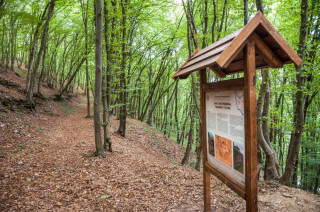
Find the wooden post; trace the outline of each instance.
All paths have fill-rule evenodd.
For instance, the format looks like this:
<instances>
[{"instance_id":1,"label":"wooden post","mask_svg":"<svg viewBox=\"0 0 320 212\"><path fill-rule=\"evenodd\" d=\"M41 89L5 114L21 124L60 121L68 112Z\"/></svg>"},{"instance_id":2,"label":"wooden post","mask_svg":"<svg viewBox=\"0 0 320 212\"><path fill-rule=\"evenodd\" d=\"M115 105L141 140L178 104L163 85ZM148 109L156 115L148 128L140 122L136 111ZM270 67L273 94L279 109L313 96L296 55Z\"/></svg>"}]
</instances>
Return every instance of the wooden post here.
<instances>
[{"instance_id":1,"label":"wooden post","mask_svg":"<svg viewBox=\"0 0 320 212\"><path fill-rule=\"evenodd\" d=\"M203 163L203 173L204 193L204 211L206 212L210 212L211 210L211 204L210 197L211 199L210 184L210 173L205 167L205 163L208 161L207 156L207 138L206 127L206 111L205 98L203 88L203 84L207 82L206 75L206 69L199 70L200 74L200 92L201 112L201 127L202 143Z\"/></svg>"},{"instance_id":2,"label":"wooden post","mask_svg":"<svg viewBox=\"0 0 320 212\"><path fill-rule=\"evenodd\" d=\"M257 194L258 190L257 183L257 117L256 94L256 88L255 71L256 67L255 60L255 43L250 37L244 49L244 98L245 130L245 179L246 201L246 212L254 212L258 211L257 200Z\"/></svg>"}]
</instances>

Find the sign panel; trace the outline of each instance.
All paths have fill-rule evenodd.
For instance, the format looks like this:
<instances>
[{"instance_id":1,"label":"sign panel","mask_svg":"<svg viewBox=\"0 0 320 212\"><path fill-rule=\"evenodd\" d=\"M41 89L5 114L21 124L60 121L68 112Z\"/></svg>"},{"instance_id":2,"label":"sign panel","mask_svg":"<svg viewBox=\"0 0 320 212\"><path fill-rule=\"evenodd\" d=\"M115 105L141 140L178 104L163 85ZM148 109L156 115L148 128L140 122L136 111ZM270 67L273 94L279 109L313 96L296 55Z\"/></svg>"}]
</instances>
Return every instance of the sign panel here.
<instances>
[{"instance_id":1,"label":"sign panel","mask_svg":"<svg viewBox=\"0 0 320 212\"><path fill-rule=\"evenodd\" d=\"M208 91L205 93L206 113L207 148L208 162L211 165L222 174L226 175L229 178L233 179L244 188L245 184L245 158L244 125L244 103L243 90L229 90L227 91Z\"/></svg>"}]
</instances>

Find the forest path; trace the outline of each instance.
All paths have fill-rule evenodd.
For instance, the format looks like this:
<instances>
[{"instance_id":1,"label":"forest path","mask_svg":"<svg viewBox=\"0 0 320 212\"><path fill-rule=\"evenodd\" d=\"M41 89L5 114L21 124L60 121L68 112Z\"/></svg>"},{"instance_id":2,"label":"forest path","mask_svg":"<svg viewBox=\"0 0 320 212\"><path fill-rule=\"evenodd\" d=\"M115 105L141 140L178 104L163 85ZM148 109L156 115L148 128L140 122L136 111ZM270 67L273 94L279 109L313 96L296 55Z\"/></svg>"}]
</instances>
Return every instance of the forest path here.
<instances>
[{"instance_id":1,"label":"forest path","mask_svg":"<svg viewBox=\"0 0 320 212\"><path fill-rule=\"evenodd\" d=\"M154 144L150 144L142 139L150 139L139 122L134 120L128 120L127 139L122 138L114 132L117 128L117 121L112 118L111 129L114 153L107 153L106 159L94 158L87 158L82 156L94 152L94 143L93 120L86 118L85 106L83 102L78 109L81 112L73 112L69 114L58 116L48 116L37 123L43 132L43 136L33 139L34 144L14 155L10 155L1 161L1 185L0 210L14 210L23 211L28 210L95 211L153 211L160 210L164 211L175 207L180 203L192 204L196 208L201 210L202 200L202 177L198 172L175 165L169 161L165 154L161 153L153 148ZM197 178L197 185L193 184Z\"/></svg>"},{"instance_id":2,"label":"forest path","mask_svg":"<svg viewBox=\"0 0 320 212\"><path fill-rule=\"evenodd\" d=\"M41 136L35 137L29 145L16 154L10 154L0 161L0 211L32 211L36 210L57 211L203 211L203 202L202 173L178 165L183 153L183 148L171 141L164 138L162 134L145 124L133 119L128 119L127 132L127 137L123 138L115 133L119 122L112 117L111 124L111 135L114 153L107 152L107 157L103 159L82 157L83 155L92 153L94 149L94 143L93 120L86 118L85 104L81 103L76 109L70 109L68 114L63 114L59 116L46 116L38 121L37 125L43 133ZM304 197L307 192L301 191L302 196L293 197L292 191L287 198L282 195L283 190L288 188L275 186L273 194L269 192L270 188L262 188L259 206L261 211L317 211L317 199L311 200L309 196ZM244 211L245 205L243 200L219 181L212 177L212 207L218 211ZM279 198L275 199L275 194L279 194Z\"/></svg>"}]
</instances>

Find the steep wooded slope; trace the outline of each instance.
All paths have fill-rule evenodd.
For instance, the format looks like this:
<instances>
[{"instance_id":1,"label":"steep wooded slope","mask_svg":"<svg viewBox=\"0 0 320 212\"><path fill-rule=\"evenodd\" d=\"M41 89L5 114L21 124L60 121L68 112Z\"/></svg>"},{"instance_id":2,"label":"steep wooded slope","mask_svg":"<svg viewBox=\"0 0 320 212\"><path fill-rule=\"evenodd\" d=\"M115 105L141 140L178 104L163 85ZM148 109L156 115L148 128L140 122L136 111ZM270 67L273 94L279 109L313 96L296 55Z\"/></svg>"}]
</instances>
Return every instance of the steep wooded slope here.
<instances>
[{"instance_id":1,"label":"steep wooded slope","mask_svg":"<svg viewBox=\"0 0 320 212\"><path fill-rule=\"evenodd\" d=\"M21 211L37 210L81 211L203 211L203 204L202 173L179 165L184 152L184 148L164 137L162 133L136 120L128 119L127 137L123 138L115 133L119 121L113 117L111 121L111 136L113 143L114 153L107 153L106 159L82 157L94 151L93 120L85 118L85 106L80 99L73 98L71 102L55 102L48 97L56 91L48 89L44 99L39 98L36 112L31 112L22 105L14 105L10 108L1 104L0 121L0 211L16 210ZM320 211L320 197L304 191L276 184L269 183L259 186L259 206L261 211ZM244 211L245 203L241 198L212 176L212 207L217 211ZM12 98L17 99L21 93L17 88L5 86L1 83L0 89L1 101ZM1 72L0 77L5 80L19 84L19 79L9 73Z\"/></svg>"}]
</instances>

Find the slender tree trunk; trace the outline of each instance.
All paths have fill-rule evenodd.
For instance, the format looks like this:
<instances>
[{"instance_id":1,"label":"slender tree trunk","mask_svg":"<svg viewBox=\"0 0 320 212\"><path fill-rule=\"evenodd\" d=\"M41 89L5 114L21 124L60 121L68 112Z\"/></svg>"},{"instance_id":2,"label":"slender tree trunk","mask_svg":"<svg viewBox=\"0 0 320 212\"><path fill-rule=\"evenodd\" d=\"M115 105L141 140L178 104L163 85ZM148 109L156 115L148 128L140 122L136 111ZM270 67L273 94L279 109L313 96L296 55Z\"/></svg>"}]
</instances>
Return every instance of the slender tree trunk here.
<instances>
[{"instance_id":1,"label":"slender tree trunk","mask_svg":"<svg viewBox=\"0 0 320 212\"><path fill-rule=\"evenodd\" d=\"M4 65L5 57L5 45L4 40L6 28L5 25L5 19L3 19L3 26L2 30L3 34L2 32L1 43L1 52L2 50L1 59L1 63L2 67Z\"/></svg>"},{"instance_id":2,"label":"slender tree trunk","mask_svg":"<svg viewBox=\"0 0 320 212\"><path fill-rule=\"evenodd\" d=\"M203 34L204 34L202 43L202 47L203 49L206 45L206 37L208 25L208 0L205 0L204 2L205 6L204 17L204 25Z\"/></svg>"},{"instance_id":3,"label":"slender tree trunk","mask_svg":"<svg viewBox=\"0 0 320 212\"><path fill-rule=\"evenodd\" d=\"M7 39L8 41L6 48L6 65L5 66L7 71L9 68L10 54L10 48L9 39Z\"/></svg>"},{"instance_id":4,"label":"slender tree trunk","mask_svg":"<svg viewBox=\"0 0 320 212\"><path fill-rule=\"evenodd\" d=\"M89 76L88 61L88 57L87 55L86 62L86 89L85 87L86 91L87 105L87 117L89 118L91 117L90 108L90 92L89 85L90 87L89 79L90 81ZM86 53L87 51L87 39L86 41Z\"/></svg>"},{"instance_id":5,"label":"slender tree trunk","mask_svg":"<svg viewBox=\"0 0 320 212\"><path fill-rule=\"evenodd\" d=\"M223 11L221 19L220 27L219 28L217 40L219 40L221 36L223 27L223 25L225 17L227 10L226 12L227 8L227 0L224 0L224 4Z\"/></svg>"},{"instance_id":6,"label":"slender tree trunk","mask_svg":"<svg viewBox=\"0 0 320 212\"><path fill-rule=\"evenodd\" d=\"M180 143L183 147L185 135L185 131L188 118L188 113L185 118L184 123L182 129L181 135L179 140L178 143L179 145Z\"/></svg>"},{"instance_id":7,"label":"slender tree trunk","mask_svg":"<svg viewBox=\"0 0 320 212\"><path fill-rule=\"evenodd\" d=\"M202 142L201 138L202 138L201 130L199 130L199 145L197 147L196 152L197 160L195 165L195 169L199 171L200 171L201 161L202 163L202 156L201 158L202 152ZM199 129L203 129L201 127L201 123L199 120Z\"/></svg>"},{"instance_id":8,"label":"slender tree trunk","mask_svg":"<svg viewBox=\"0 0 320 212\"><path fill-rule=\"evenodd\" d=\"M110 136L110 132L109 115L108 104L106 90L106 74L103 74L102 79L102 92L103 110L103 122L104 140L104 149L110 151L108 152L112 152L112 145Z\"/></svg>"},{"instance_id":9,"label":"slender tree trunk","mask_svg":"<svg viewBox=\"0 0 320 212\"><path fill-rule=\"evenodd\" d=\"M213 0L213 2L214 16L211 30L212 36L212 43L216 42L215 41L215 28L217 20L217 6L215 0Z\"/></svg>"},{"instance_id":10,"label":"slender tree trunk","mask_svg":"<svg viewBox=\"0 0 320 212\"><path fill-rule=\"evenodd\" d=\"M244 4L244 24L245 26L248 22L248 18L249 20L248 15L248 0L243 0Z\"/></svg>"},{"instance_id":11,"label":"slender tree trunk","mask_svg":"<svg viewBox=\"0 0 320 212\"><path fill-rule=\"evenodd\" d=\"M175 114L174 112L176 127L176 139L177 143L179 139L179 131L180 131L179 127L178 112L178 84L179 80L176 80L175 96Z\"/></svg>"},{"instance_id":12,"label":"slender tree trunk","mask_svg":"<svg viewBox=\"0 0 320 212\"><path fill-rule=\"evenodd\" d=\"M38 91L37 91L40 96L41 92L41 81L42 81L45 69L45 61L47 49L46 45L44 48L44 52L42 60L42 66L40 75L38 81Z\"/></svg>"},{"instance_id":13,"label":"slender tree trunk","mask_svg":"<svg viewBox=\"0 0 320 212\"><path fill-rule=\"evenodd\" d=\"M85 88L87 100L87 116L85 116L89 118L91 117L90 110L90 99L89 80L89 76L88 57L88 53L89 55L88 46L88 14L89 0L86 0L86 4L85 5L83 1L79 2L81 3L82 15L84 25L85 33L85 45L86 63L86 88Z\"/></svg>"},{"instance_id":14,"label":"slender tree trunk","mask_svg":"<svg viewBox=\"0 0 320 212\"><path fill-rule=\"evenodd\" d=\"M21 52L21 57L18 62L18 68L21 69L22 63L23 65L24 57L24 51Z\"/></svg>"},{"instance_id":15,"label":"slender tree trunk","mask_svg":"<svg viewBox=\"0 0 320 212\"><path fill-rule=\"evenodd\" d=\"M314 191L313 192L314 194L318 194L319 183L320 175L320 168L318 168L318 171L317 176L315 182Z\"/></svg>"},{"instance_id":16,"label":"slender tree trunk","mask_svg":"<svg viewBox=\"0 0 320 212\"><path fill-rule=\"evenodd\" d=\"M12 15L10 17L11 26L10 35L10 51L11 55L10 60L11 58L10 66L10 70L13 72L15 72L14 66L15 62L16 55L15 52L15 26L17 18Z\"/></svg>"},{"instance_id":17,"label":"slender tree trunk","mask_svg":"<svg viewBox=\"0 0 320 212\"><path fill-rule=\"evenodd\" d=\"M107 87L108 81L108 75L110 70L110 66L109 62L110 58L110 45L108 37L109 36L108 31L109 19L109 15L107 7L107 1L105 1L104 9L105 23L105 40L106 44L107 62L107 68L105 69L105 73L103 74L102 85L102 89L103 113L103 117L104 143L104 149L110 151L108 152L112 152L112 145L110 135L109 111L109 107L108 90L108 85Z\"/></svg>"},{"instance_id":18,"label":"slender tree trunk","mask_svg":"<svg viewBox=\"0 0 320 212\"><path fill-rule=\"evenodd\" d=\"M121 64L120 83L120 103L122 104L120 108L120 114L119 119L120 117L120 122L118 132L121 136L125 137L126 129L126 118L127 114L126 103L126 98L127 94L126 89L125 69L126 57L126 18L126 14L127 0L123 0L121 1L122 11L122 57Z\"/></svg>"},{"instance_id":19,"label":"slender tree trunk","mask_svg":"<svg viewBox=\"0 0 320 212\"><path fill-rule=\"evenodd\" d=\"M101 95L102 73L102 42L103 20L103 0L96 0L96 8L95 12L96 20L96 37L95 41L96 45L95 50L95 61L96 67L95 74L96 72L95 80L95 84L94 107L94 124L95 140L95 144L96 150L94 154L95 156L104 157L105 157L105 155L103 149L103 145L101 137L101 122L100 115Z\"/></svg>"},{"instance_id":20,"label":"slender tree trunk","mask_svg":"<svg viewBox=\"0 0 320 212\"><path fill-rule=\"evenodd\" d=\"M147 123L150 126L152 126L153 122L153 96L151 92L152 88L152 64L149 69L148 77L149 87L149 96L151 96L151 101L149 103L149 109Z\"/></svg>"},{"instance_id":21,"label":"slender tree trunk","mask_svg":"<svg viewBox=\"0 0 320 212\"><path fill-rule=\"evenodd\" d=\"M194 110L190 110L191 113L190 114L191 121L190 122L190 127L188 136L188 140L187 147L185 153L185 154L181 163L182 165L186 165L189 164L191 151L192 151L193 139L194 141L193 137L194 125L194 116L193 114Z\"/></svg>"}]
</instances>

